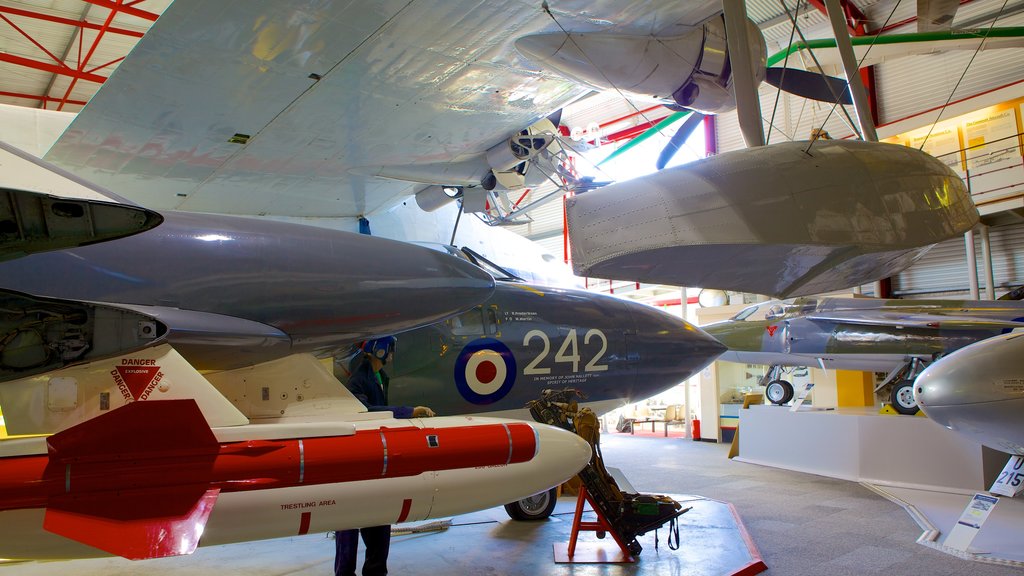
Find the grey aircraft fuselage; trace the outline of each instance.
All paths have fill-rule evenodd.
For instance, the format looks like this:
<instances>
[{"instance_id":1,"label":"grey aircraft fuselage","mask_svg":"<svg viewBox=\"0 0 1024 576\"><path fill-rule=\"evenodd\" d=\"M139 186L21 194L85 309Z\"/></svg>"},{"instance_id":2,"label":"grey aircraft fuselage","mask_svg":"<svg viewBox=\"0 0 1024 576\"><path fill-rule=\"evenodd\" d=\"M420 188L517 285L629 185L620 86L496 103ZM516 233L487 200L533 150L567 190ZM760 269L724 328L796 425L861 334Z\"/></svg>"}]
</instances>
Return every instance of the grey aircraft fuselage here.
<instances>
[{"instance_id":1,"label":"grey aircraft fuselage","mask_svg":"<svg viewBox=\"0 0 1024 576\"><path fill-rule=\"evenodd\" d=\"M0 263L0 290L63 300L67 304L87 302L105 304L154 319L152 338L166 339L197 369L222 370L252 365L300 352L327 354L356 340L429 324L467 309L485 300L493 292L494 278L469 262L426 248L370 236L261 219L191 213L164 212L164 222L153 229L129 237L72 249L40 253ZM35 337L41 300L15 296L4 301L22 303L30 313L20 315L7 310L0 320L5 329L26 334L17 341L24 346L43 346L64 351L91 347L87 339L103 329L81 319L66 319L55 327L56 316L48 316L49 332ZM70 354L57 363L28 367L29 361L19 361L24 375L81 360ZM80 306L78 316L88 315L89 306ZM18 360L33 357L19 352ZM3 380L13 376L3 371Z\"/></svg>"},{"instance_id":2,"label":"grey aircraft fuselage","mask_svg":"<svg viewBox=\"0 0 1024 576\"><path fill-rule=\"evenodd\" d=\"M795 366L822 366L826 368L871 371L889 371L915 358L926 361L1012 329L1024 321L1024 301L915 300L825 297L821 298L798 298L790 302L767 302L746 308L729 320L702 327L730 349L718 359L728 361L755 364Z\"/></svg>"},{"instance_id":3,"label":"grey aircraft fuselage","mask_svg":"<svg viewBox=\"0 0 1024 576\"><path fill-rule=\"evenodd\" d=\"M543 389L579 388L597 410L604 411L657 394L697 373L725 349L722 345L693 325L648 305L574 289L553 288L511 281L498 281L493 295L485 303L448 320L399 334L393 362L386 369L390 376L389 402L394 405L428 405L440 415L501 412L505 415L525 417L524 404L538 397Z\"/></svg>"}]
</instances>

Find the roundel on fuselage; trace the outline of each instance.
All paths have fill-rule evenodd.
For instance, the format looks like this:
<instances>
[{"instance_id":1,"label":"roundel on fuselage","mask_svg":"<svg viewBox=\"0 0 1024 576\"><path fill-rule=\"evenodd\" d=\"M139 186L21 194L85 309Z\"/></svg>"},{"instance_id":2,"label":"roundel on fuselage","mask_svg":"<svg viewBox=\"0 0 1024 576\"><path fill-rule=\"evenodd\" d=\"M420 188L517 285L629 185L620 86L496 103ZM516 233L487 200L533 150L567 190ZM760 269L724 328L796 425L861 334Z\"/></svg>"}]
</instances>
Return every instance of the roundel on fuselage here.
<instances>
[{"instance_id":1,"label":"roundel on fuselage","mask_svg":"<svg viewBox=\"0 0 1024 576\"><path fill-rule=\"evenodd\" d=\"M466 345L455 360L454 377L457 388L462 397L473 404L484 405L499 401L507 395L513 386L517 371L515 359L510 349L500 341L490 338L480 338Z\"/></svg>"}]
</instances>

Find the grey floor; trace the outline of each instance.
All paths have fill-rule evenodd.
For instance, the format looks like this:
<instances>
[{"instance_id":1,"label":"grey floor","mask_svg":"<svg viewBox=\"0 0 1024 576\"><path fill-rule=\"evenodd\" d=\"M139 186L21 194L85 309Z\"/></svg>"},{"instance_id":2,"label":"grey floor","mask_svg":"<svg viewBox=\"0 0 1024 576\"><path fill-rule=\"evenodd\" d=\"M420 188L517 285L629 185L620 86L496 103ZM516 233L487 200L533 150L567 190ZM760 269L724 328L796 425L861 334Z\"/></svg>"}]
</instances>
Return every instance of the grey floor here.
<instances>
[{"instance_id":1,"label":"grey floor","mask_svg":"<svg viewBox=\"0 0 1024 576\"><path fill-rule=\"evenodd\" d=\"M921 530L902 508L859 484L727 460L728 446L671 438L605 434L602 447L608 464L622 469L639 491L698 495L734 504L769 570L764 574L801 576L890 575L969 576L1024 575L1024 570L968 561L916 544ZM564 498L551 521L540 523L511 523L500 508L454 519L453 527L442 533L397 537L393 540L390 567L392 574L577 575L653 574L692 575L702 574L683 557L664 548L655 551L651 534L640 539L645 549L638 564L626 566L598 565L555 565L552 560L552 543L567 539L573 501ZM320 534L302 537L200 549L194 556L141 562L112 559L22 564L0 567L0 576L169 574L178 575L327 575L332 573L333 542ZM685 522L681 538L687 539Z\"/></svg>"}]
</instances>

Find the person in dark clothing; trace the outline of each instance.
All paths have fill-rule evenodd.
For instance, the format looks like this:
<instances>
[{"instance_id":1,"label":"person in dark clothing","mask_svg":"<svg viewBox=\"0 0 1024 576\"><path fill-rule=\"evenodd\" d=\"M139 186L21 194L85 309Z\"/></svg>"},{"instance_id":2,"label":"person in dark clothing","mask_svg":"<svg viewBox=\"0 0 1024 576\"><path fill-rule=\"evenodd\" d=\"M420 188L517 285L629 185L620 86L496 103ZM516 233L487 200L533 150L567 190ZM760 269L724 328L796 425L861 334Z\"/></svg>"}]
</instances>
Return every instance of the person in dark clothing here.
<instances>
[{"instance_id":1,"label":"person in dark clothing","mask_svg":"<svg viewBox=\"0 0 1024 576\"><path fill-rule=\"evenodd\" d=\"M435 414L430 408L422 406L388 406L388 376L382 369L393 356L397 341L394 337L388 336L364 342L360 353L353 358L350 367L350 377L346 385L353 395L371 411L391 411L396 418L410 418L431 417ZM361 534L366 549L362 575L367 576L383 576L387 574L387 559L389 553L391 526L385 525L335 532L336 553L335 562L335 576L355 576L358 541Z\"/></svg>"}]
</instances>

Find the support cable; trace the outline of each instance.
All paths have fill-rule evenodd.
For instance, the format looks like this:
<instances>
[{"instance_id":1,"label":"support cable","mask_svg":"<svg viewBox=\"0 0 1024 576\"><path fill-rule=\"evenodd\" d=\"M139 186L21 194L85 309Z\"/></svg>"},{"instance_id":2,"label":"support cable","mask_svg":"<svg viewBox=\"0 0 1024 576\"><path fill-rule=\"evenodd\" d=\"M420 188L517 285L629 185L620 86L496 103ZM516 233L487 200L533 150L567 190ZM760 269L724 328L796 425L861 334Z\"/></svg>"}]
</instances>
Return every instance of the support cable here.
<instances>
[{"instance_id":1,"label":"support cable","mask_svg":"<svg viewBox=\"0 0 1024 576\"><path fill-rule=\"evenodd\" d=\"M963 72L951 91L946 101L939 110L935 120L931 125L919 148L922 152L925 145L942 115L952 100L955 93L962 81L965 77L973 62L987 39L989 34L994 27L1000 16L1007 6L1008 0L1004 0L1000 9L996 14L977 47L963 71Z\"/></svg>"}]
</instances>

